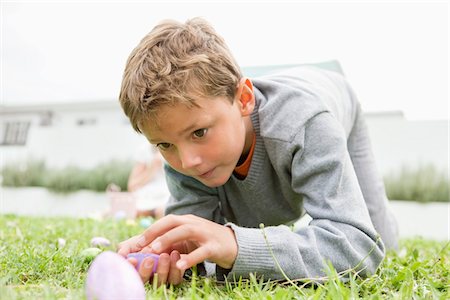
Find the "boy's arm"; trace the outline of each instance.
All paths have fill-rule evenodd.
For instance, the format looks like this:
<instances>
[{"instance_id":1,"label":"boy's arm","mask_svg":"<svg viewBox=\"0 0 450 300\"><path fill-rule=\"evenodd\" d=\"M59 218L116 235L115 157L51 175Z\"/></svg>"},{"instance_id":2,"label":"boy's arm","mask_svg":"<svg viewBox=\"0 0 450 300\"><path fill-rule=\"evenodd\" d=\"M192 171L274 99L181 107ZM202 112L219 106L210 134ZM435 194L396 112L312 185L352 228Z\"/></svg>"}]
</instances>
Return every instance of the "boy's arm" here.
<instances>
[{"instance_id":1,"label":"boy's arm","mask_svg":"<svg viewBox=\"0 0 450 300\"><path fill-rule=\"evenodd\" d=\"M255 228L245 228L230 224L226 224L234 230L238 246L238 254L232 270L228 275L229 279L240 276L247 277L251 273L256 273L268 279L285 279L275 260L276 259L284 273L291 279L307 278L325 276L328 262L332 263L335 269L340 272L354 268L358 270L364 269L363 273L374 273L384 256L384 247L372 225L346 146L345 134L339 125L329 113L321 113L310 120L303 131L299 132L288 148L292 149L291 184L293 189L303 196L303 204L306 211L313 219L308 226L294 232L286 226L275 226L267 227L263 230Z\"/></svg>"}]
</instances>

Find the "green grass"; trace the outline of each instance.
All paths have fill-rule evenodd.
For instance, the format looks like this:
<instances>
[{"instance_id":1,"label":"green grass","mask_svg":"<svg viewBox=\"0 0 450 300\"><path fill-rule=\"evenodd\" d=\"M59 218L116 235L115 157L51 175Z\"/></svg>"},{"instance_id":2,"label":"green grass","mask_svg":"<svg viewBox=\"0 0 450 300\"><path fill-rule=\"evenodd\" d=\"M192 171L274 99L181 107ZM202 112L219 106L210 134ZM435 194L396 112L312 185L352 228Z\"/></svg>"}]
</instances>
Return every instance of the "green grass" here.
<instances>
[{"instance_id":1,"label":"green grass","mask_svg":"<svg viewBox=\"0 0 450 300\"><path fill-rule=\"evenodd\" d=\"M104 250L114 250L118 242L142 231L139 225L123 221L61 218L18 217L11 215L2 215L0 219L0 299L84 299L84 283L89 263L80 258L80 252L89 246L90 239L95 236L104 236L111 240L112 245ZM381 299L449 299L450 245L446 243L415 238L401 241L400 252L390 252L376 274L368 278L360 278L354 274L349 275L350 280L344 283L338 279L336 272L330 271L328 280L316 285L306 285L302 282L297 284L287 283L264 282L254 277L231 284L218 283L212 278L193 278L176 287L170 286L157 288L147 285L147 299L348 299L352 298ZM68 242L60 249L58 245L57 238L64 238Z\"/></svg>"}]
</instances>

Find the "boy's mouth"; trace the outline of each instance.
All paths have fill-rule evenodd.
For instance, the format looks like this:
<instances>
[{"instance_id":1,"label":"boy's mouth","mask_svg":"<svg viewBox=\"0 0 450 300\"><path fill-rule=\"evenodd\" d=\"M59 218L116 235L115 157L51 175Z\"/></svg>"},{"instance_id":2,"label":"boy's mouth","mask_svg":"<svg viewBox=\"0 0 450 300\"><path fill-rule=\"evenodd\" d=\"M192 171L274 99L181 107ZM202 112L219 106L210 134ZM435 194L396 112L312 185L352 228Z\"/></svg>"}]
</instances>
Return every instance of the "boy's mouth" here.
<instances>
[{"instance_id":1,"label":"boy's mouth","mask_svg":"<svg viewBox=\"0 0 450 300\"><path fill-rule=\"evenodd\" d=\"M210 177L211 177L212 173L214 172L215 168L213 168L208 171L202 174L201 174L197 176L203 179L206 179Z\"/></svg>"}]
</instances>

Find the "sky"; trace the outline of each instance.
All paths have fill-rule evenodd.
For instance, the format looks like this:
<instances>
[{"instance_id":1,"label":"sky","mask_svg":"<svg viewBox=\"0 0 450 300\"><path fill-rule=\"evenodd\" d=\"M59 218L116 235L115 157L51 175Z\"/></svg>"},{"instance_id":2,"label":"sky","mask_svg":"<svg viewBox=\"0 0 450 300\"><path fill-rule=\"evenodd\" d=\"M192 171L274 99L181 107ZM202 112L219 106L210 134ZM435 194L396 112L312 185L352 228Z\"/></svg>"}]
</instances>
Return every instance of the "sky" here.
<instances>
[{"instance_id":1,"label":"sky","mask_svg":"<svg viewBox=\"0 0 450 300\"><path fill-rule=\"evenodd\" d=\"M241 67L267 65L311 63L337 59L366 112L402 110L408 120L449 119L449 5L447 1L398 1L359 2L317 1L313 2L285 1L174 2L64 1L12 1L2 0L1 5L1 105L18 105L68 101L117 100L124 66L129 54L142 38L162 19L175 19L181 22L198 15L207 19L225 39Z\"/></svg>"}]
</instances>

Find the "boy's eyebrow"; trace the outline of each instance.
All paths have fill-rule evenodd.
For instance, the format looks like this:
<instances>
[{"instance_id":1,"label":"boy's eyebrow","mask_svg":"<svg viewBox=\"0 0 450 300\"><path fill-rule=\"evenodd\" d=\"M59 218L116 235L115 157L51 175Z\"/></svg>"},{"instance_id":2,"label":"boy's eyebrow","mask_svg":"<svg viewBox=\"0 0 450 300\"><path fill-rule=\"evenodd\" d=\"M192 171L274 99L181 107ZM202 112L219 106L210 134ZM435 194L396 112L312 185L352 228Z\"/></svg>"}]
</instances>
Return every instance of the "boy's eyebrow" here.
<instances>
[{"instance_id":1,"label":"boy's eyebrow","mask_svg":"<svg viewBox=\"0 0 450 300\"><path fill-rule=\"evenodd\" d=\"M194 123L190 125L186 127L186 128L179 131L178 134L180 134L180 135L185 133L188 132L192 131L198 127L197 123Z\"/></svg>"},{"instance_id":2,"label":"boy's eyebrow","mask_svg":"<svg viewBox=\"0 0 450 300\"><path fill-rule=\"evenodd\" d=\"M158 140L156 140L148 139L149 143L152 144L156 144L160 141Z\"/></svg>"},{"instance_id":3,"label":"boy's eyebrow","mask_svg":"<svg viewBox=\"0 0 450 300\"><path fill-rule=\"evenodd\" d=\"M177 131L177 135L182 135L186 133L187 132L193 131L193 130L198 128L200 126L196 123L194 123L190 125L183 129L178 132ZM156 144L162 141L159 139L149 139L149 142L152 144Z\"/></svg>"}]
</instances>

